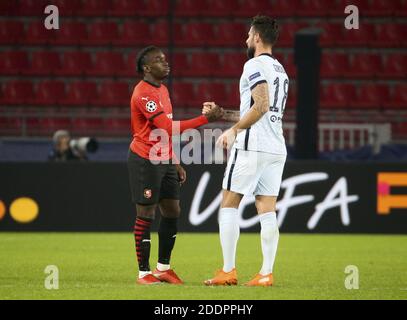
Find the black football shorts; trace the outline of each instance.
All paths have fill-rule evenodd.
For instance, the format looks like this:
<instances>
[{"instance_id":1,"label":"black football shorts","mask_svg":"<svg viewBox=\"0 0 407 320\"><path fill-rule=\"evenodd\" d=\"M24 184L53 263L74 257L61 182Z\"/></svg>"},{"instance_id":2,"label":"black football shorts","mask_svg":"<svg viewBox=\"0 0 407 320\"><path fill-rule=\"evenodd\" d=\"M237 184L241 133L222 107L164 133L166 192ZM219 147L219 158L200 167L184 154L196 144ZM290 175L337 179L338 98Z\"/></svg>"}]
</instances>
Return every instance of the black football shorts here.
<instances>
[{"instance_id":1,"label":"black football shorts","mask_svg":"<svg viewBox=\"0 0 407 320\"><path fill-rule=\"evenodd\" d=\"M128 158L128 168L132 200L134 203L142 205L148 205L157 204L162 199L172 199L179 200L180 190L179 178L174 164L153 164L147 159L141 157L130 150L129 149Z\"/></svg>"}]
</instances>

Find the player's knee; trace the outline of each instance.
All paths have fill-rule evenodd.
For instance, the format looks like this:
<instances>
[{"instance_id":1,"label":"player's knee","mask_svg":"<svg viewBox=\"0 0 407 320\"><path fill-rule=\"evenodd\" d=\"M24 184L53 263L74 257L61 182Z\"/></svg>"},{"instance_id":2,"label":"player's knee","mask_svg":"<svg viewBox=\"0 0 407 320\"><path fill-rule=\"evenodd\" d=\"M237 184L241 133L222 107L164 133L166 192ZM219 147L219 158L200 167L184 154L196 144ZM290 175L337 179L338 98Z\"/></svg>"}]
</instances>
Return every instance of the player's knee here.
<instances>
[{"instance_id":1,"label":"player's knee","mask_svg":"<svg viewBox=\"0 0 407 320\"><path fill-rule=\"evenodd\" d=\"M181 211L180 204L179 206L179 201L170 201L166 200L168 201L162 201L160 204L160 209L162 216L166 217L167 218L179 218Z\"/></svg>"},{"instance_id":2,"label":"player's knee","mask_svg":"<svg viewBox=\"0 0 407 320\"><path fill-rule=\"evenodd\" d=\"M137 205L136 208L137 213L137 217L143 218L154 219L155 217L156 206L155 204L153 205Z\"/></svg>"},{"instance_id":3,"label":"player's knee","mask_svg":"<svg viewBox=\"0 0 407 320\"><path fill-rule=\"evenodd\" d=\"M258 214L261 214L271 212L275 212L276 210L276 199L275 201L274 197L261 197L257 196L256 199L255 204Z\"/></svg>"}]
</instances>

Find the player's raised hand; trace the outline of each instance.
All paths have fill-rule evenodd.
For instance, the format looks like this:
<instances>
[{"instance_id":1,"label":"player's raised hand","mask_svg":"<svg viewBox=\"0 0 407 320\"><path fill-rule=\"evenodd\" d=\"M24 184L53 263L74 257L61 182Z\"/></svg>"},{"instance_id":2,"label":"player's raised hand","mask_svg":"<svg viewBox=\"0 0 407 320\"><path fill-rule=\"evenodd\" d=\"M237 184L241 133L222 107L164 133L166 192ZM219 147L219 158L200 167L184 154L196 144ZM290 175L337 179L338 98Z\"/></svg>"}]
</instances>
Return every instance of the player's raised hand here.
<instances>
[{"instance_id":1,"label":"player's raised hand","mask_svg":"<svg viewBox=\"0 0 407 320\"><path fill-rule=\"evenodd\" d=\"M229 149L233 144L236 138L237 132L237 130L236 129L232 127L224 132L218 139L216 143L216 145L217 147L225 149Z\"/></svg>"},{"instance_id":2,"label":"player's raised hand","mask_svg":"<svg viewBox=\"0 0 407 320\"><path fill-rule=\"evenodd\" d=\"M222 108L215 104L213 107L208 105L207 107L210 107L210 109L208 112L204 114L207 118L209 123L220 119L223 117L224 112L223 108Z\"/></svg>"}]
</instances>

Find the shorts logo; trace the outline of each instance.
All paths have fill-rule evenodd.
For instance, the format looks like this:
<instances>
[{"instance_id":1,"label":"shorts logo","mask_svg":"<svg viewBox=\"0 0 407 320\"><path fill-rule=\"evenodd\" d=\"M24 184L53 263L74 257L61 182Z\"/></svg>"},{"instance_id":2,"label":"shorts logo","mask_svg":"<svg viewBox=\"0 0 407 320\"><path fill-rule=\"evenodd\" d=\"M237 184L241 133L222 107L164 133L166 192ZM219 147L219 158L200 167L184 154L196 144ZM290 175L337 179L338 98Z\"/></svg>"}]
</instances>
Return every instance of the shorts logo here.
<instances>
[{"instance_id":1,"label":"shorts logo","mask_svg":"<svg viewBox=\"0 0 407 320\"><path fill-rule=\"evenodd\" d=\"M152 196L152 190L150 189L144 189L144 196L146 199L150 199Z\"/></svg>"},{"instance_id":2,"label":"shorts logo","mask_svg":"<svg viewBox=\"0 0 407 320\"><path fill-rule=\"evenodd\" d=\"M146 110L151 113L157 110L157 105L153 100L152 102L151 100L147 102L146 105Z\"/></svg>"},{"instance_id":3,"label":"shorts logo","mask_svg":"<svg viewBox=\"0 0 407 320\"><path fill-rule=\"evenodd\" d=\"M251 81L256 78L259 77L260 77L260 72L257 72L255 73L250 76L249 77L249 81Z\"/></svg>"}]
</instances>

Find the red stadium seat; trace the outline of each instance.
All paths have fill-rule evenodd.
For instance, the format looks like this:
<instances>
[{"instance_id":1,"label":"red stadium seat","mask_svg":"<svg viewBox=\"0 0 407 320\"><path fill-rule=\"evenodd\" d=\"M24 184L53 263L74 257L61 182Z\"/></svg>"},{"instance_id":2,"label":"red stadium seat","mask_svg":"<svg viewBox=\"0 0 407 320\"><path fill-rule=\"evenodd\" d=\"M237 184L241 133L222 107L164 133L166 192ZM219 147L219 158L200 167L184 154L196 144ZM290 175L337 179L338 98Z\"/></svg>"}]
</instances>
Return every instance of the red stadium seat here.
<instances>
[{"instance_id":1,"label":"red stadium seat","mask_svg":"<svg viewBox=\"0 0 407 320\"><path fill-rule=\"evenodd\" d=\"M348 47L367 46L371 45L372 41L374 40L375 30L375 26L372 24L366 24L362 23L359 25L359 29L349 29L351 30L345 29L343 31L343 38L338 41L338 44L344 46Z\"/></svg>"},{"instance_id":2,"label":"red stadium seat","mask_svg":"<svg viewBox=\"0 0 407 320\"><path fill-rule=\"evenodd\" d=\"M23 51L7 51L0 53L0 74L5 75L16 75L20 74L29 68L29 63L27 53Z\"/></svg>"},{"instance_id":3,"label":"red stadium seat","mask_svg":"<svg viewBox=\"0 0 407 320\"><path fill-rule=\"evenodd\" d=\"M287 74L289 78L296 78L296 73L297 71L296 66L294 60L294 54L292 53L290 54L288 54L285 65L283 65Z\"/></svg>"},{"instance_id":4,"label":"red stadium seat","mask_svg":"<svg viewBox=\"0 0 407 320\"><path fill-rule=\"evenodd\" d=\"M131 77L136 77L138 76L137 69L137 65L136 67L137 61L136 62L137 53L139 52L133 52L129 53L124 61L125 64L123 69L118 70L118 75L122 76Z\"/></svg>"},{"instance_id":5,"label":"red stadium seat","mask_svg":"<svg viewBox=\"0 0 407 320\"><path fill-rule=\"evenodd\" d=\"M381 77L389 79L402 78L406 79L407 77L407 54L405 53L391 53L387 55L383 64L383 68L380 72L380 77Z\"/></svg>"},{"instance_id":6,"label":"red stadium seat","mask_svg":"<svg viewBox=\"0 0 407 320\"><path fill-rule=\"evenodd\" d=\"M98 99L94 100L91 104L95 105L107 107L125 107L129 106L130 102L131 95L129 91L129 87L127 83L119 82L108 81L101 84L99 92Z\"/></svg>"},{"instance_id":7,"label":"red stadium seat","mask_svg":"<svg viewBox=\"0 0 407 320\"><path fill-rule=\"evenodd\" d=\"M234 84L229 84L228 89L227 100L225 101L225 105L221 107L224 107L232 109L238 109L240 105L240 99L239 84L237 83L232 83Z\"/></svg>"},{"instance_id":8,"label":"red stadium seat","mask_svg":"<svg viewBox=\"0 0 407 320\"><path fill-rule=\"evenodd\" d=\"M23 123L21 119L22 118L14 117L0 117L0 135L3 136L18 136L22 134L22 127Z\"/></svg>"},{"instance_id":9,"label":"red stadium seat","mask_svg":"<svg viewBox=\"0 0 407 320\"><path fill-rule=\"evenodd\" d=\"M13 80L5 83L3 89L3 95L1 98L1 104L6 105L23 105L31 104L34 99L34 94L33 85L31 81L25 80Z\"/></svg>"},{"instance_id":10,"label":"red stadium seat","mask_svg":"<svg viewBox=\"0 0 407 320\"><path fill-rule=\"evenodd\" d=\"M41 118L35 117L37 118L28 118L26 122L27 128L27 136L50 136L57 130L63 129L64 130L71 130L71 118Z\"/></svg>"},{"instance_id":11,"label":"red stadium seat","mask_svg":"<svg viewBox=\"0 0 407 320\"><path fill-rule=\"evenodd\" d=\"M22 16L43 16L44 14L44 10L47 5L52 4L45 0L20 0L19 3L19 15Z\"/></svg>"},{"instance_id":12,"label":"red stadium seat","mask_svg":"<svg viewBox=\"0 0 407 320\"><path fill-rule=\"evenodd\" d=\"M54 41L54 36L60 31L58 30L47 30L44 26L44 22L42 21L34 21L30 23L29 23L28 27L26 31L24 42L25 45L43 45L51 43Z\"/></svg>"},{"instance_id":13,"label":"red stadium seat","mask_svg":"<svg viewBox=\"0 0 407 320\"><path fill-rule=\"evenodd\" d=\"M65 51L63 57L63 61L62 66L57 72L58 75L73 76L81 76L85 74L86 70L90 68L92 64L91 57L88 52L81 51L79 52Z\"/></svg>"},{"instance_id":14,"label":"red stadium seat","mask_svg":"<svg viewBox=\"0 0 407 320\"><path fill-rule=\"evenodd\" d=\"M126 21L123 25L119 38L114 41L114 44L119 45L127 46L140 45L145 45L151 42L152 35L150 33L150 28L149 24L141 22Z\"/></svg>"},{"instance_id":15,"label":"red stadium seat","mask_svg":"<svg viewBox=\"0 0 407 320\"><path fill-rule=\"evenodd\" d=\"M269 0L259 0L255 1L249 0L242 0L240 3L239 8L235 11L233 13L234 16L241 17L252 17L258 14L263 14L267 15L267 14L271 13L271 4Z\"/></svg>"},{"instance_id":16,"label":"red stadium seat","mask_svg":"<svg viewBox=\"0 0 407 320\"><path fill-rule=\"evenodd\" d=\"M208 23L189 23L187 24L175 24L174 28L175 44L179 46L204 46L208 45L211 40L215 36L212 24Z\"/></svg>"},{"instance_id":17,"label":"red stadium seat","mask_svg":"<svg viewBox=\"0 0 407 320\"><path fill-rule=\"evenodd\" d=\"M285 110L290 109L292 109L296 108L297 104L297 88L295 83L294 82L290 82L289 87L288 95L286 103Z\"/></svg>"},{"instance_id":18,"label":"red stadium seat","mask_svg":"<svg viewBox=\"0 0 407 320\"><path fill-rule=\"evenodd\" d=\"M179 76L182 77L187 75L191 68L187 54L183 53L176 53L173 55L173 59L172 63L170 62L171 73L175 76Z\"/></svg>"},{"instance_id":19,"label":"red stadium seat","mask_svg":"<svg viewBox=\"0 0 407 320\"><path fill-rule=\"evenodd\" d=\"M376 75L380 75L380 71L382 68L381 56L377 54L355 54L353 58L350 63L350 67L344 70L346 75L350 77L365 78L372 78L376 76Z\"/></svg>"},{"instance_id":20,"label":"red stadium seat","mask_svg":"<svg viewBox=\"0 0 407 320\"><path fill-rule=\"evenodd\" d=\"M402 139L404 140L407 136L407 126L405 125L405 121L402 121L398 122L393 122L392 125L392 139Z\"/></svg>"},{"instance_id":21,"label":"red stadium seat","mask_svg":"<svg viewBox=\"0 0 407 320\"><path fill-rule=\"evenodd\" d=\"M330 11L330 15L333 16L338 16L343 17L345 8L349 5L354 5L358 7L360 15L364 15L369 9L369 0L338 0L340 1L333 2Z\"/></svg>"},{"instance_id":22,"label":"red stadium seat","mask_svg":"<svg viewBox=\"0 0 407 320\"><path fill-rule=\"evenodd\" d=\"M296 15L298 11L298 8L300 0L292 0L288 1L284 0L275 0L271 7L270 15L274 17L292 17Z\"/></svg>"},{"instance_id":23,"label":"red stadium seat","mask_svg":"<svg viewBox=\"0 0 407 320\"><path fill-rule=\"evenodd\" d=\"M24 29L24 25L22 22L18 21L11 21L4 20L0 21L0 44L4 45L5 44L14 44L19 43L23 41L25 37Z\"/></svg>"},{"instance_id":24,"label":"red stadium seat","mask_svg":"<svg viewBox=\"0 0 407 320\"><path fill-rule=\"evenodd\" d=\"M125 65L124 63L122 54L118 52L95 52L95 60L93 65L90 69L86 71L87 74L93 76L114 76L120 74L120 71L125 69Z\"/></svg>"},{"instance_id":25,"label":"red stadium seat","mask_svg":"<svg viewBox=\"0 0 407 320\"><path fill-rule=\"evenodd\" d=\"M86 24L82 22L70 22L68 21L61 24L59 30L55 33L55 37L52 43L59 45L75 45L86 44L88 36L87 35L87 31Z\"/></svg>"},{"instance_id":26,"label":"red stadium seat","mask_svg":"<svg viewBox=\"0 0 407 320\"><path fill-rule=\"evenodd\" d=\"M396 2L396 7L394 15L398 17L407 17L407 6L405 0L395 0Z\"/></svg>"},{"instance_id":27,"label":"red stadium seat","mask_svg":"<svg viewBox=\"0 0 407 320\"><path fill-rule=\"evenodd\" d=\"M60 81L43 81L38 84L37 89L36 95L34 103L38 105L49 106L56 106L63 98L65 94L65 86L64 82Z\"/></svg>"},{"instance_id":28,"label":"red stadium seat","mask_svg":"<svg viewBox=\"0 0 407 320\"><path fill-rule=\"evenodd\" d=\"M217 30L214 37L209 39L209 45L230 47L231 46L240 47L245 46L245 42L247 38L248 30L246 25L241 23L222 23L217 25Z\"/></svg>"},{"instance_id":29,"label":"red stadium seat","mask_svg":"<svg viewBox=\"0 0 407 320\"><path fill-rule=\"evenodd\" d=\"M146 16L150 17L151 16L156 17L160 17L168 15L170 6L169 3L170 0L146 0L145 3L145 7L143 11L142 9L142 16Z\"/></svg>"},{"instance_id":30,"label":"red stadium seat","mask_svg":"<svg viewBox=\"0 0 407 320\"><path fill-rule=\"evenodd\" d=\"M233 12L237 11L238 5L238 1L232 0L225 0L221 1L217 0L207 0L207 4L206 8L203 9L203 16L216 17L227 17L233 15Z\"/></svg>"},{"instance_id":31,"label":"red stadium seat","mask_svg":"<svg viewBox=\"0 0 407 320\"><path fill-rule=\"evenodd\" d=\"M18 2L16 1L0 1L0 12L5 16L18 16L19 14L19 9Z\"/></svg>"},{"instance_id":32,"label":"red stadium seat","mask_svg":"<svg viewBox=\"0 0 407 320\"><path fill-rule=\"evenodd\" d=\"M108 119L103 119L103 131L109 136L129 136L131 131L131 124L130 119L106 118Z\"/></svg>"},{"instance_id":33,"label":"red stadium seat","mask_svg":"<svg viewBox=\"0 0 407 320\"><path fill-rule=\"evenodd\" d=\"M294 43L295 33L301 29L308 26L306 23L287 23L280 26L280 32L278 40L276 45L280 47L293 47Z\"/></svg>"},{"instance_id":34,"label":"red stadium seat","mask_svg":"<svg viewBox=\"0 0 407 320\"><path fill-rule=\"evenodd\" d=\"M58 73L58 71L61 67L61 63L59 53L55 52L47 51L37 51L32 53L31 67L24 72L25 74L32 75L54 75Z\"/></svg>"},{"instance_id":35,"label":"red stadium seat","mask_svg":"<svg viewBox=\"0 0 407 320\"><path fill-rule=\"evenodd\" d=\"M321 86L320 97L320 104L322 108L344 108L348 107L350 102L355 99L356 94L355 87L351 84L332 83L332 84Z\"/></svg>"},{"instance_id":36,"label":"red stadium seat","mask_svg":"<svg viewBox=\"0 0 407 320\"><path fill-rule=\"evenodd\" d=\"M116 22L96 22L89 25L88 32L88 36L87 45L109 45L113 43L113 41L117 40L118 36L118 30Z\"/></svg>"},{"instance_id":37,"label":"red stadium seat","mask_svg":"<svg viewBox=\"0 0 407 320\"><path fill-rule=\"evenodd\" d=\"M98 135L99 133L103 133L104 129L103 123L103 119L99 118L76 118L72 120L72 128L71 130L73 134L80 136L80 135L87 136Z\"/></svg>"},{"instance_id":38,"label":"red stadium seat","mask_svg":"<svg viewBox=\"0 0 407 320\"><path fill-rule=\"evenodd\" d=\"M199 84L197 90L194 101L194 107L198 108L202 108L202 103L206 101L213 101L220 105L226 105L228 100L226 88L224 83L220 82L204 82Z\"/></svg>"},{"instance_id":39,"label":"red stadium seat","mask_svg":"<svg viewBox=\"0 0 407 320\"><path fill-rule=\"evenodd\" d=\"M376 37L373 42L373 47L397 47L405 45L405 34L407 33L407 29L406 24L376 24Z\"/></svg>"},{"instance_id":40,"label":"red stadium seat","mask_svg":"<svg viewBox=\"0 0 407 320\"><path fill-rule=\"evenodd\" d=\"M85 106L90 104L90 102L95 100L97 96L97 88L95 82L82 81L77 82L73 82L68 85L65 96L60 103L64 105L75 106Z\"/></svg>"},{"instance_id":41,"label":"red stadium seat","mask_svg":"<svg viewBox=\"0 0 407 320\"><path fill-rule=\"evenodd\" d=\"M206 0L202 0L198 1L194 0L175 0L175 16L185 17L198 16L202 14L203 10L207 7Z\"/></svg>"},{"instance_id":42,"label":"red stadium seat","mask_svg":"<svg viewBox=\"0 0 407 320\"><path fill-rule=\"evenodd\" d=\"M140 15L140 14L145 8L144 1L142 0L113 0L112 7L109 13L109 16L117 17L124 16L133 16Z\"/></svg>"},{"instance_id":43,"label":"red stadium seat","mask_svg":"<svg viewBox=\"0 0 407 320\"><path fill-rule=\"evenodd\" d=\"M284 54L280 52L273 52L273 57L279 61L283 66L284 68L286 65L286 58Z\"/></svg>"},{"instance_id":44,"label":"red stadium seat","mask_svg":"<svg viewBox=\"0 0 407 320\"><path fill-rule=\"evenodd\" d=\"M219 54L211 53L198 52L191 54L191 60L190 67L186 72L186 76L201 77L219 75L220 67L221 69Z\"/></svg>"},{"instance_id":45,"label":"red stadium seat","mask_svg":"<svg viewBox=\"0 0 407 320\"><path fill-rule=\"evenodd\" d=\"M301 0L298 7L294 7L297 15L303 17L303 16L318 17L328 16L330 11L331 6L332 8L332 3L328 1L324 0ZM286 1L290 3L292 2L290 1Z\"/></svg>"},{"instance_id":46,"label":"red stadium seat","mask_svg":"<svg viewBox=\"0 0 407 320\"><path fill-rule=\"evenodd\" d=\"M245 54L237 53L225 53L223 56L223 63L221 64L220 75L220 76L227 77L238 77L242 74L244 65L245 64L247 60L247 56Z\"/></svg>"},{"instance_id":47,"label":"red stadium seat","mask_svg":"<svg viewBox=\"0 0 407 320\"><path fill-rule=\"evenodd\" d=\"M349 62L347 54L339 53L323 53L321 61L320 74L322 78L333 78L342 77L349 68Z\"/></svg>"},{"instance_id":48,"label":"red stadium seat","mask_svg":"<svg viewBox=\"0 0 407 320\"><path fill-rule=\"evenodd\" d=\"M363 84L359 87L359 93L355 100L351 101L351 106L358 108L365 108L378 109L382 107L385 102L389 100L389 89L387 85L371 83Z\"/></svg>"},{"instance_id":49,"label":"red stadium seat","mask_svg":"<svg viewBox=\"0 0 407 320\"><path fill-rule=\"evenodd\" d=\"M60 16L75 16L80 14L81 7L82 5L81 0L53 0L52 3L58 7Z\"/></svg>"},{"instance_id":50,"label":"red stadium seat","mask_svg":"<svg viewBox=\"0 0 407 320\"><path fill-rule=\"evenodd\" d=\"M407 110L407 84L405 83L399 83L393 88L393 92L391 95L389 100L385 102L385 107L388 108L394 108Z\"/></svg>"},{"instance_id":51,"label":"red stadium seat","mask_svg":"<svg viewBox=\"0 0 407 320\"><path fill-rule=\"evenodd\" d=\"M96 17L107 16L111 10L111 1L109 0L87 0L82 2L82 7L80 13L81 16L92 16Z\"/></svg>"},{"instance_id":52,"label":"red stadium seat","mask_svg":"<svg viewBox=\"0 0 407 320\"><path fill-rule=\"evenodd\" d=\"M194 106L193 102L195 98L193 84L189 82L188 83L184 82L174 82L172 88L171 99L173 107L173 108L190 107Z\"/></svg>"},{"instance_id":53,"label":"red stadium seat","mask_svg":"<svg viewBox=\"0 0 407 320\"><path fill-rule=\"evenodd\" d=\"M342 41L343 38L344 26L342 23L338 24L339 23L319 23L315 26L323 30L319 38L319 42L321 46L326 47L334 47L338 42Z\"/></svg>"},{"instance_id":54,"label":"red stadium seat","mask_svg":"<svg viewBox=\"0 0 407 320\"><path fill-rule=\"evenodd\" d=\"M165 46L169 44L169 25L167 21L163 20L162 20L152 24L152 27L151 34L154 39L154 43L158 46Z\"/></svg>"},{"instance_id":55,"label":"red stadium seat","mask_svg":"<svg viewBox=\"0 0 407 320\"><path fill-rule=\"evenodd\" d=\"M369 16L390 16L394 14L398 5L397 1L379 0L371 0L369 8L364 11L363 14Z\"/></svg>"}]
</instances>

